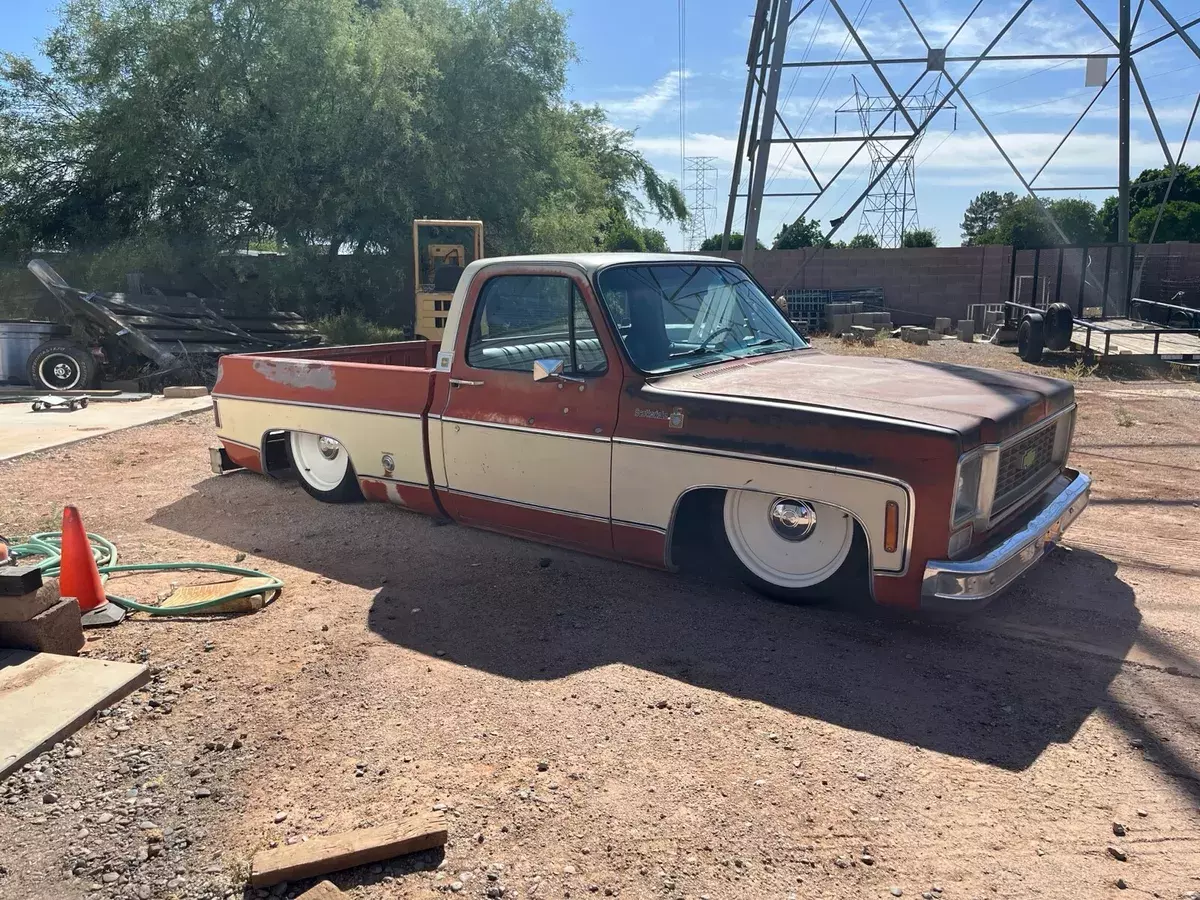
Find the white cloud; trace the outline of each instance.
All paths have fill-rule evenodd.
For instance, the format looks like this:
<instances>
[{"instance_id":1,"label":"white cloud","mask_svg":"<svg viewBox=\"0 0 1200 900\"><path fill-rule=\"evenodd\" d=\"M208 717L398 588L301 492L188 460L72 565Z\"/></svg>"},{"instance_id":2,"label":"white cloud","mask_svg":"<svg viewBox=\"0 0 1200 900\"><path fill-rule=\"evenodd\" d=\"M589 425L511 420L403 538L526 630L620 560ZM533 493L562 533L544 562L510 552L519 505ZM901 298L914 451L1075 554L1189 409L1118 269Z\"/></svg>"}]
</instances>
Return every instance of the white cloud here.
<instances>
[{"instance_id":1,"label":"white cloud","mask_svg":"<svg viewBox=\"0 0 1200 900\"><path fill-rule=\"evenodd\" d=\"M617 120L634 121L646 121L668 106L677 109L681 79L685 81L691 78L692 74L689 70L672 70L660 78L648 89L630 99L600 101L600 105L604 108Z\"/></svg>"}]
</instances>

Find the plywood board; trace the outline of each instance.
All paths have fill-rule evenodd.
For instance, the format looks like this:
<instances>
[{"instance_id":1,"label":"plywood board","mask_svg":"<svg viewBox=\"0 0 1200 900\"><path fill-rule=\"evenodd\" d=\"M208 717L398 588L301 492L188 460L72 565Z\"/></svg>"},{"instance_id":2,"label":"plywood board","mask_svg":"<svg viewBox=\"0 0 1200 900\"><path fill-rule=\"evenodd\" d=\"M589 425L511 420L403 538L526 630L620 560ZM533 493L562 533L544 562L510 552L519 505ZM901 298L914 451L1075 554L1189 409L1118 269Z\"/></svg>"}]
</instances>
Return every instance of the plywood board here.
<instances>
[{"instance_id":1,"label":"plywood board","mask_svg":"<svg viewBox=\"0 0 1200 900\"><path fill-rule=\"evenodd\" d=\"M149 681L149 669L143 665L14 650L0 650L0 779L86 724L97 710L107 707Z\"/></svg>"},{"instance_id":2,"label":"plywood board","mask_svg":"<svg viewBox=\"0 0 1200 900\"><path fill-rule=\"evenodd\" d=\"M445 845L448 835L445 817L441 812L429 812L410 817L400 822L331 835L320 835L307 841L260 851L252 858L250 882L254 887L267 887L286 881L295 881L357 866L379 862L402 855L422 851Z\"/></svg>"}]
</instances>

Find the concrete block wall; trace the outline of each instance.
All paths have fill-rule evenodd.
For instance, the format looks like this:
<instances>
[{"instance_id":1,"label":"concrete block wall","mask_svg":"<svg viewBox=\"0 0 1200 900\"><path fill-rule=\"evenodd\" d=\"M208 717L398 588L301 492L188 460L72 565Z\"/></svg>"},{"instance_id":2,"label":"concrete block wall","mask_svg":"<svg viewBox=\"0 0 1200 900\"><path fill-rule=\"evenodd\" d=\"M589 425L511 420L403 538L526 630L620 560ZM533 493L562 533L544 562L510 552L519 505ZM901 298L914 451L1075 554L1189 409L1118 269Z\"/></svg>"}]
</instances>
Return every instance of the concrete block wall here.
<instances>
[{"instance_id":1,"label":"concrete block wall","mask_svg":"<svg viewBox=\"0 0 1200 900\"><path fill-rule=\"evenodd\" d=\"M1011 297L1012 247L990 245L986 246L888 249L760 250L754 256L753 273L773 295L785 289L806 290L868 288L883 288L885 302L896 324L932 325L934 318L964 319L971 304L1000 304ZM1200 244L1173 242L1168 244L1139 245L1136 252L1148 255L1142 284L1135 295L1157 299L1162 290L1156 280L1168 267L1151 264L1159 258L1174 257L1171 268L1177 278L1200 278ZM1049 300L1059 299L1075 307L1079 295L1081 250L1061 250L1063 260L1061 285L1058 281L1058 249L1043 249L1038 262L1038 282L1048 284ZM1114 246L1110 266L1110 297L1123 297L1127 250ZM1024 250L1017 253L1016 275L1033 275L1033 250ZM1090 250L1092 277L1101 279L1106 252L1103 245ZM1021 281L1022 301L1029 302L1034 290L1031 276ZM1084 294L1087 306L1100 303L1099 290L1089 284ZM710 254L740 260L741 252ZM1200 294L1189 299L1200 306Z\"/></svg>"}]
</instances>

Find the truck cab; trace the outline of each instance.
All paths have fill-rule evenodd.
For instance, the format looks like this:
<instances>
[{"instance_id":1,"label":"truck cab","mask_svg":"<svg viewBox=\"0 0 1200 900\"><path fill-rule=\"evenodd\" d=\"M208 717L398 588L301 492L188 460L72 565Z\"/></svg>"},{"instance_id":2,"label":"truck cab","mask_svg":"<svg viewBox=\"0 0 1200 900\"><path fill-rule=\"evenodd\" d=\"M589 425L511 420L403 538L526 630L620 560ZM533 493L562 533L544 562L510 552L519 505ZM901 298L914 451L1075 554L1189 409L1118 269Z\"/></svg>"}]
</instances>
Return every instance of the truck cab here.
<instances>
[{"instance_id":1,"label":"truck cab","mask_svg":"<svg viewBox=\"0 0 1200 900\"><path fill-rule=\"evenodd\" d=\"M841 592L848 583L863 583L878 602L908 608L970 609L985 602L1038 560L1087 504L1089 479L1066 466L1075 408L1071 385L1054 379L965 367L821 354L796 333L745 268L703 255L583 254L482 259L465 267L450 303L441 340L226 357L214 395L222 444L214 458L218 470L238 466L274 474L290 468L319 500L380 499L459 522L651 566L674 569L681 519L705 518L716 538L715 551L751 585L778 598L799 599Z\"/></svg>"}]
</instances>

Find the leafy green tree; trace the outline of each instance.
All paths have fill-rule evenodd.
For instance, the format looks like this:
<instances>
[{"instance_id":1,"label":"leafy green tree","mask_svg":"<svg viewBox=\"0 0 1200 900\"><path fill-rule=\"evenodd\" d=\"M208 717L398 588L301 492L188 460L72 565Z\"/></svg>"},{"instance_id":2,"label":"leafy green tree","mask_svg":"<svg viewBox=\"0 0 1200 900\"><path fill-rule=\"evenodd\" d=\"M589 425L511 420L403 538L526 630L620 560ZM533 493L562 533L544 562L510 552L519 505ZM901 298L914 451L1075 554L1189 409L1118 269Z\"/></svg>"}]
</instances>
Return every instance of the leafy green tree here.
<instances>
[{"instance_id":1,"label":"leafy green tree","mask_svg":"<svg viewBox=\"0 0 1200 900\"><path fill-rule=\"evenodd\" d=\"M925 248L937 246L938 236L935 230L926 228L910 229L904 233L902 237L902 246L908 248Z\"/></svg>"},{"instance_id":2,"label":"leafy green tree","mask_svg":"<svg viewBox=\"0 0 1200 900\"><path fill-rule=\"evenodd\" d=\"M1200 203L1176 200L1166 204L1155 235L1155 242L1180 241L1200 241ZM1158 206L1149 206L1142 209L1130 219L1130 237L1133 241L1148 242L1158 214Z\"/></svg>"},{"instance_id":3,"label":"leafy green tree","mask_svg":"<svg viewBox=\"0 0 1200 900\"><path fill-rule=\"evenodd\" d=\"M721 248L723 233L719 233L711 236L703 241L698 249L701 251L719 251ZM729 250L739 251L743 248L744 242L744 238L743 234L736 232L730 232ZM756 241L756 249L766 249L765 245L760 241Z\"/></svg>"},{"instance_id":4,"label":"leafy green tree","mask_svg":"<svg viewBox=\"0 0 1200 900\"><path fill-rule=\"evenodd\" d=\"M667 252L669 248L664 234L656 229L624 223L606 233L602 248L607 251L658 252Z\"/></svg>"},{"instance_id":5,"label":"leafy green tree","mask_svg":"<svg viewBox=\"0 0 1200 900\"><path fill-rule=\"evenodd\" d=\"M411 264L411 221L417 217L484 219L488 252L597 249L614 226L652 216L671 221L687 217L679 186L661 177L632 145L632 133L611 127L601 110L562 103L567 67L574 53L562 14L547 0L210 0L66 0L56 28L45 42L46 68L9 54L0 59L0 253L43 248L119 252L132 268L138 258L206 260L252 241L270 241L286 250L301 286L303 268L326 265L343 254L391 256L398 268Z\"/></svg>"},{"instance_id":6,"label":"leafy green tree","mask_svg":"<svg viewBox=\"0 0 1200 900\"><path fill-rule=\"evenodd\" d=\"M981 193L972 200L965 211L961 229L964 246L987 243L986 238L999 223L1000 215L1017 201L1017 195L1012 192L1001 193L989 190Z\"/></svg>"},{"instance_id":7,"label":"leafy green tree","mask_svg":"<svg viewBox=\"0 0 1200 900\"><path fill-rule=\"evenodd\" d=\"M810 220L801 215L791 224L783 226L773 242L773 249L796 249L822 245L824 241L824 234L819 220L815 219Z\"/></svg>"},{"instance_id":8,"label":"leafy green tree","mask_svg":"<svg viewBox=\"0 0 1200 900\"><path fill-rule=\"evenodd\" d=\"M1012 201L1004 207L991 228L974 236L971 242L975 244L1013 245L1019 249L1060 246L1065 242L1035 198L1027 196ZM1095 205L1089 201L1075 198L1065 198L1047 203L1045 207L1071 244L1096 243L1101 240L1100 219Z\"/></svg>"},{"instance_id":9,"label":"leafy green tree","mask_svg":"<svg viewBox=\"0 0 1200 900\"><path fill-rule=\"evenodd\" d=\"M1143 170L1131 183L1130 198L1130 238L1139 241L1147 241L1170 175L1170 169L1164 168ZM1170 213L1170 205L1175 202L1200 203L1200 166L1180 164L1168 201L1168 210L1164 210L1163 220L1154 241L1181 240L1200 241L1200 231L1174 231L1182 236L1166 238L1164 230L1169 213L1175 220L1177 228L1183 226L1188 218L1180 210ZM1115 196L1105 199L1099 212L1100 231L1106 241L1117 241L1118 200ZM1146 223L1146 218L1140 214L1149 209L1149 223L1135 234L1133 223L1135 219Z\"/></svg>"},{"instance_id":10,"label":"leafy green tree","mask_svg":"<svg viewBox=\"0 0 1200 900\"><path fill-rule=\"evenodd\" d=\"M870 234L861 233L854 236L846 245L848 248L857 249L876 249L880 246L875 236Z\"/></svg>"}]
</instances>

